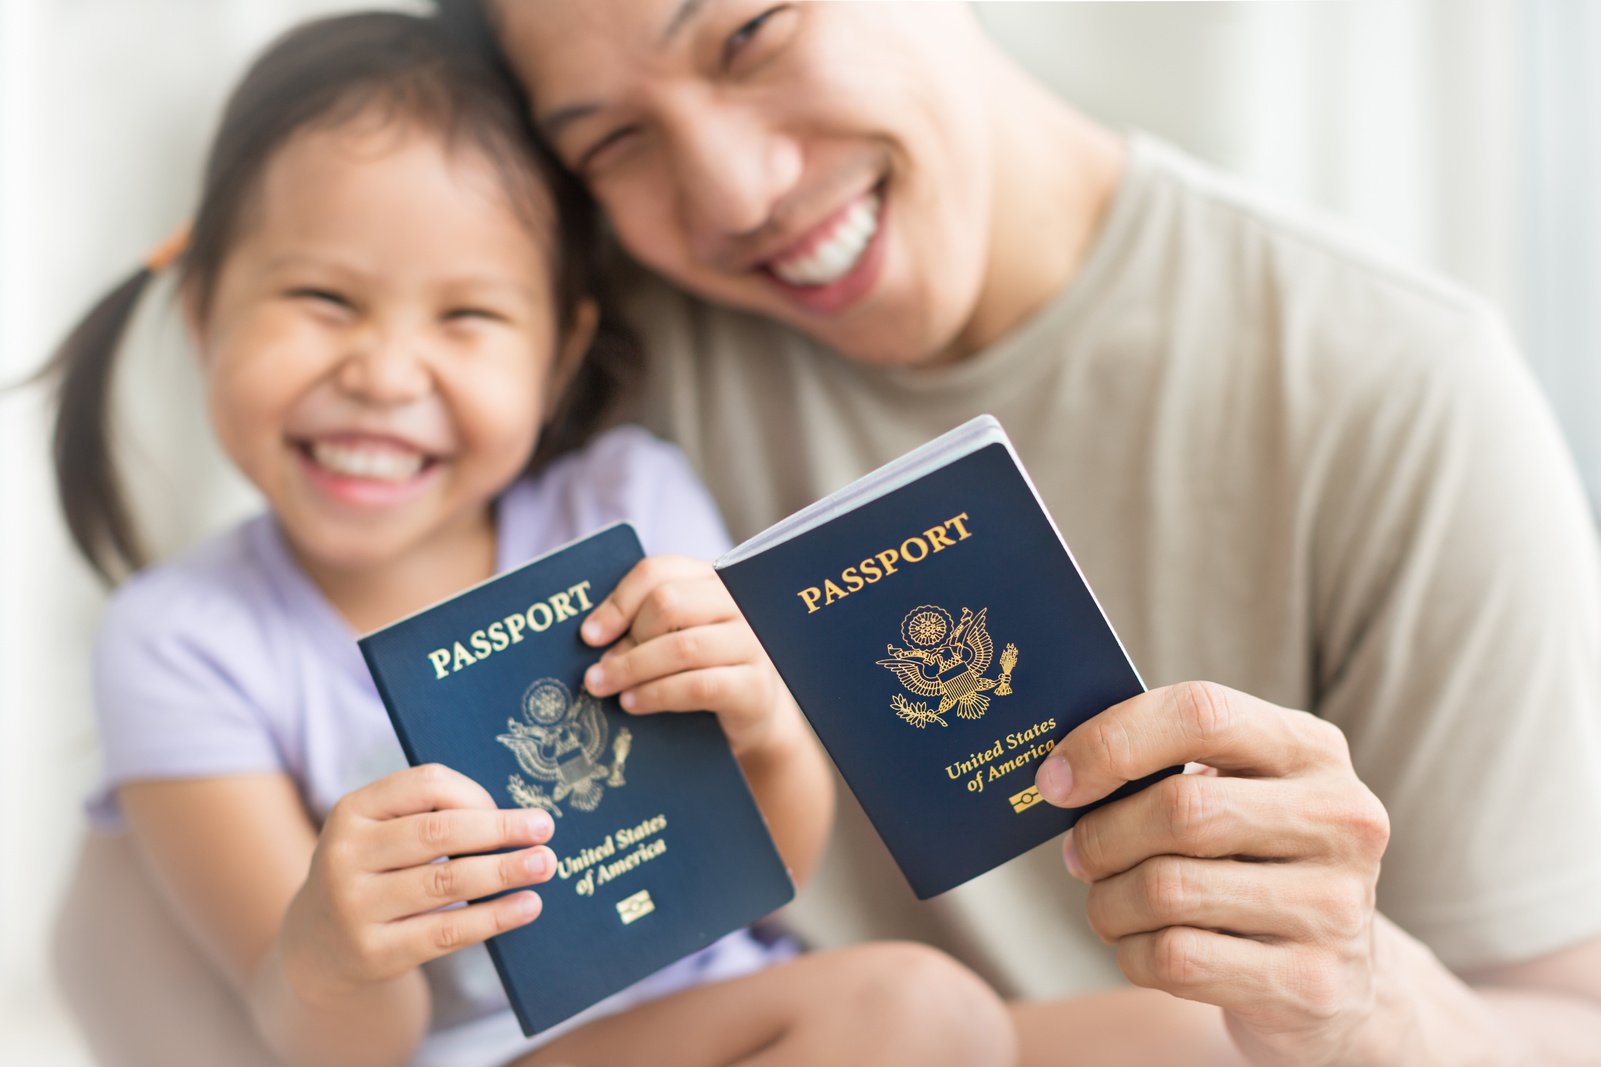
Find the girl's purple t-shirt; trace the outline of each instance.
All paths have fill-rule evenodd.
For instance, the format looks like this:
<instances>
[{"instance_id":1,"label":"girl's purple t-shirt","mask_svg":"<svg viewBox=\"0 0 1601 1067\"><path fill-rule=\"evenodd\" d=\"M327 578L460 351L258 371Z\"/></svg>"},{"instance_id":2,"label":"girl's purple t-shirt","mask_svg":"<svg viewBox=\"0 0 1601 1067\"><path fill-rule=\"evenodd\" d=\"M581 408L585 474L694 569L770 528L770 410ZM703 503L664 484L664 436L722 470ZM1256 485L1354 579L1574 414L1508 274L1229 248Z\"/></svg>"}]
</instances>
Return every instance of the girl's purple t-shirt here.
<instances>
[{"instance_id":1,"label":"girl's purple t-shirt","mask_svg":"<svg viewBox=\"0 0 1601 1067\"><path fill-rule=\"evenodd\" d=\"M246 522L176 560L133 577L112 598L96 644L92 684L103 755L102 779L88 805L91 821L105 831L122 826L113 790L130 781L282 772L295 778L314 817L321 820L341 796L407 764L351 630L293 559L274 518L268 513ZM647 553L711 558L727 547L728 539L714 505L678 451L635 427L619 427L508 489L497 504L497 571L504 571L617 520L632 522ZM553 1030L532 1043L522 1040L486 953L480 948L456 953L425 967L435 994L435 1029L416 1064L489 1065L554 1036ZM596 1007L612 1011L685 985L755 969L766 956L753 940L736 934Z\"/></svg>"}]
</instances>

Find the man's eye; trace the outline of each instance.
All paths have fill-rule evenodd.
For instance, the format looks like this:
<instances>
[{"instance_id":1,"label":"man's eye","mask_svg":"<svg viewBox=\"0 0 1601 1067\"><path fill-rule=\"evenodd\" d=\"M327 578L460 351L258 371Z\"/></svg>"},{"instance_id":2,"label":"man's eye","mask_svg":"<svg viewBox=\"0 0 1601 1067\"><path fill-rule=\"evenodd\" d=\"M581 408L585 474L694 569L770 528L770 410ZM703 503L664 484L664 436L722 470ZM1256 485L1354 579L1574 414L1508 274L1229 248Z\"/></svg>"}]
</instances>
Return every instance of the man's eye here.
<instances>
[{"instance_id":1,"label":"man's eye","mask_svg":"<svg viewBox=\"0 0 1601 1067\"><path fill-rule=\"evenodd\" d=\"M793 5L785 3L774 6L765 10L736 29L725 42L723 50L723 65L725 69L731 67L734 62L761 33L764 27L776 16L789 10Z\"/></svg>"},{"instance_id":2,"label":"man's eye","mask_svg":"<svg viewBox=\"0 0 1601 1067\"><path fill-rule=\"evenodd\" d=\"M610 132L581 153L572 168L575 172L582 174L589 170L597 161L616 154L617 149L625 144L639 132L637 126L625 126Z\"/></svg>"}]
</instances>

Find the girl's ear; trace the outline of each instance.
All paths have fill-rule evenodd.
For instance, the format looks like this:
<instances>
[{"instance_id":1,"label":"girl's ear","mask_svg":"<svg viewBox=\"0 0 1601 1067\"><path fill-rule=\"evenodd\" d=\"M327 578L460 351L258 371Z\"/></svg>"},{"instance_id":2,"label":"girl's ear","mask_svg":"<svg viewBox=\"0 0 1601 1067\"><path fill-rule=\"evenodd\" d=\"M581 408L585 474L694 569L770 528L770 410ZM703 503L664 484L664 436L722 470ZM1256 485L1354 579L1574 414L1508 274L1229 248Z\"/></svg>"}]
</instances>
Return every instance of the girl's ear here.
<instances>
[{"instance_id":1,"label":"girl's ear","mask_svg":"<svg viewBox=\"0 0 1601 1067\"><path fill-rule=\"evenodd\" d=\"M552 418L568 387L593 342L599 322L599 304L592 298L585 298L579 302L572 315L570 326L561 340L552 369L549 386L546 396L544 417L547 421Z\"/></svg>"},{"instance_id":2,"label":"girl's ear","mask_svg":"<svg viewBox=\"0 0 1601 1067\"><path fill-rule=\"evenodd\" d=\"M189 280L181 283L178 296L185 332L185 337L191 350L203 365L206 359L204 347L202 343L203 335L201 308L197 282Z\"/></svg>"}]
</instances>

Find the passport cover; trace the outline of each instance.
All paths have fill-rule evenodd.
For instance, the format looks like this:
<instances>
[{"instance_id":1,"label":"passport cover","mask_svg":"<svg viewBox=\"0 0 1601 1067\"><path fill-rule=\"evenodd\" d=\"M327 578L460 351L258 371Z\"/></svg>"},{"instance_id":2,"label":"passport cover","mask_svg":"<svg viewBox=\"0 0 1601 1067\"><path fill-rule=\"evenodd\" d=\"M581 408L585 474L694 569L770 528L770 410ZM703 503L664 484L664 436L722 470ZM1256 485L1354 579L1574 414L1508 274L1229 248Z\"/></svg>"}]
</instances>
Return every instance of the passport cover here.
<instances>
[{"instance_id":1,"label":"passport cover","mask_svg":"<svg viewBox=\"0 0 1601 1067\"><path fill-rule=\"evenodd\" d=\"M1032 783L1037 766L1063 736L1092 715L1145 689L996 420L983 415L792 517L717 560L717 570L919 899L945 892L1068 830L1086 809L1063 810L1044 803ZM931 455L936 465L908 481L892 469ZM810 516L815 524L783 541L780 529ZM1174 768L1122 788L1103 804L1178 770Z\"/></svg>"},{"instance_id":2,"label":"passport cover","mask_svg":"<svg viewBox=\"0 0 1601 1067\"><path fill-rule=\"evenodd\" d=\"M439 762L471 776L505 807L544 807L554 816L558 874L540 887L544 911L533 923L490 939L486 944L525 1035L543 1030L778 908L793 896L793 885L720 727L711 713L632 716L581 689L582 672L600 655L577 635L580 622L644 554L632 526L616 524L362 638L359 644L410 763Z\"/></svg>"}]
</instances>

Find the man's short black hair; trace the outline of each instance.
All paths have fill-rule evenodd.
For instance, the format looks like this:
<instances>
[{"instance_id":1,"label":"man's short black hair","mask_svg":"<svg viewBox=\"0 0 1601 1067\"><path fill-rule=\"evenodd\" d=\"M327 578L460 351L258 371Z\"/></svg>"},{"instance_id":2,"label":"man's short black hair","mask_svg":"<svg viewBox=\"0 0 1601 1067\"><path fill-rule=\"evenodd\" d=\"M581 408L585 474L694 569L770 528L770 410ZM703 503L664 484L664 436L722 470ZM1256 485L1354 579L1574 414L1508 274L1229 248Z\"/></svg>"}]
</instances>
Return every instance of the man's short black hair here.
<instances>
[{"instance_id":1,"label":"man's short black hair","mask_svg":"<svg viewBox=\"0 0 1601 1067\"><path fill-rule=\"evenodd\" d=\"M461 41L498 64L502 62L489 13L487 0L434 0L435 19Z\"/></svg>"}]
</instances>

